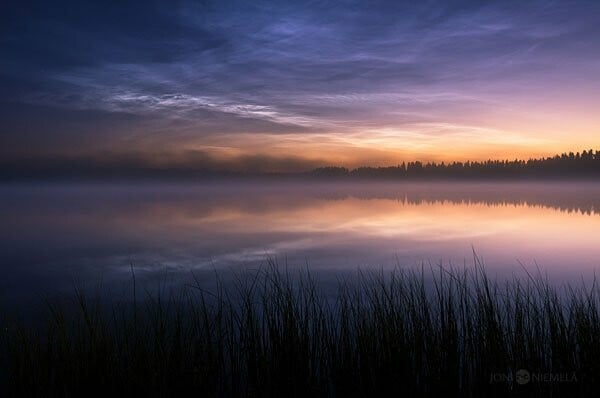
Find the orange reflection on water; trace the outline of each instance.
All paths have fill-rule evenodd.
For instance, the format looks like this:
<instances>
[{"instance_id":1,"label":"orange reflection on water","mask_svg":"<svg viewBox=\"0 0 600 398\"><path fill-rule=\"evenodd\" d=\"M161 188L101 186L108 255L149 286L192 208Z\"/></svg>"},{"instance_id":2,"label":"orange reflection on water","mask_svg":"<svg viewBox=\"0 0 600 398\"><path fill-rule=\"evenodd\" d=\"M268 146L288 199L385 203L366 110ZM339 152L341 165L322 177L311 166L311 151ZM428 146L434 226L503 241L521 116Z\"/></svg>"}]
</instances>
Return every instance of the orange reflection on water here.
<instances>
[{"instance_id":1,"label":"orange reflection on water","mask_svg":"<svg viewBox=\"0 0 600 398\"><path fill-rule=\"evenodd\" d=\"M599 265L600 253L600 186L596 184L534 184L530 183L466 184L457 183L403 184L225 184L125 187L49 188L41 202L39 192L10 201L7 196L0 212L5 223L3 240L27 247L35 242L52 254L67 242L74 248L71 263L91 259L113 263L134 261L176 264L181 266L211 264L234 266L239 262L264 261L266 255L285 256L292 262L307 262L316 267L386 266L397 262L408 266L427 261L461 263L472 256L472 247L493 267L518 268L518 260L530 265L535 261L547 269L590 270Z\"/></svg>"}]
</instances>

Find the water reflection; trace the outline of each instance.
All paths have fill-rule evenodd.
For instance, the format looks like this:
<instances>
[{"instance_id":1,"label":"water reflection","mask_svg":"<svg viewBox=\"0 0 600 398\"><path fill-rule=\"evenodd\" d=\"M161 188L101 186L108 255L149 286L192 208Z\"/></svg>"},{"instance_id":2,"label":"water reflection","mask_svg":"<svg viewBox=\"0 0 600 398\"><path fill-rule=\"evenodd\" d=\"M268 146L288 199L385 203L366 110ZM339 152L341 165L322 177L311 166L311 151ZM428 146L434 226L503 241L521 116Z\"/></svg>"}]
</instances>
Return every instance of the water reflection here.
<instances>
[{"instance_id":1,"label":"water reflection","mask_svg":"<svg viewBox=\"0 0 600 398\"><path fill-rule=\"evenodd\" d=\"M27 295L33 290L68 285L75 278L96 277L100 269L107 281L127 278L130 263L149 274L167 268L184 274L191 269L229 267L252 267L272 255L291 264L308 264L314 270L342 270L370 267L415 266L425 262L461 264L470 262L473 246L492 270L511 272L520 268L519 262L539 265L562 278L577 278L592 271L600 262L600 184L588 183L431 183L407 184L373 183L367 184L213 183L209 184L59 185L14 185L0 187L0 261L6 291Z\"/></svg>"}]
</instances>

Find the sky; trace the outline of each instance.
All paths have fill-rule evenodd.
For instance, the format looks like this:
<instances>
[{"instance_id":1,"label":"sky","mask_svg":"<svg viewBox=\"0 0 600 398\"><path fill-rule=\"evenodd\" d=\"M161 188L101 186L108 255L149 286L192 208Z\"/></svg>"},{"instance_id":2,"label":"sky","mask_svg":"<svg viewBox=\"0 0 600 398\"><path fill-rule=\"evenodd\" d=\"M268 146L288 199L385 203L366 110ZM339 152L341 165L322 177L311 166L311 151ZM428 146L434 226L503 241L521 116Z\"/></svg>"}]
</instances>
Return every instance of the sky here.
<instances>
[{"instance_id":1,"label":"sky","mask_svg":"<svg viewBox=\"0 0 600 398\"><path fill-rule=\"evenodd\" d=\"M600 2L596 1L262 1L220 1L39 1L5 2L0 8L0 164L9 169L128 168L202 168L249 171L301 171L324 165L361 166L393 165L410 160L437 161L529 158L600 147Z\"/></svg>"}]
</instances>

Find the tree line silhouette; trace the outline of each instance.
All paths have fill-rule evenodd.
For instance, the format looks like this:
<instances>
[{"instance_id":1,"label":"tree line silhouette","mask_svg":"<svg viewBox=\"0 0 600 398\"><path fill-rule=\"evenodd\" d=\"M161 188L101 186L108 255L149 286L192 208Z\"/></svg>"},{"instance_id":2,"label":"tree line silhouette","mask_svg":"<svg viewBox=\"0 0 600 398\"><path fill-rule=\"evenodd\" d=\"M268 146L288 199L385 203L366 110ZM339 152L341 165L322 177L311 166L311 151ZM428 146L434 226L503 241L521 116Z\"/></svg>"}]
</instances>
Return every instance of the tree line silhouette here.
<instances>
[{"instance_id":1,"label":"tree line silhouette","mask_svg":"<svg viewBox=\"0 0 600 398\"><path fill-rule=\"evenodd\" d=\"M571 152L544 158L524 160L498 160L455 162L430 162L424 163L419 161L405 162L397 166L381 167L361 167L350 169L344 167L332 166L314 169L310 174L316 177L329 177L386 178L528 178L547 177L551 178L572 177L600 177L600 150L585 150L580 153Z\"/></svg>"}]
</instances>

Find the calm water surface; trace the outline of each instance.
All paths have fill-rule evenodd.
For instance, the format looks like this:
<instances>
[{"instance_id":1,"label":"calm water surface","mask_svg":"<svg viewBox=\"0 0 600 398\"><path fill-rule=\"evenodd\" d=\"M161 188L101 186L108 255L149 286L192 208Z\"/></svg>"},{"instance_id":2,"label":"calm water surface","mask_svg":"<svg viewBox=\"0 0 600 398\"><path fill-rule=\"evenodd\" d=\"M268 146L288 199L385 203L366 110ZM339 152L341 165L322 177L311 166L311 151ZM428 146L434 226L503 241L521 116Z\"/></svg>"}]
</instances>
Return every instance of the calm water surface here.
<instances>
[{"instance_id":1,"label":"calm water surface","mask_svg":"<svg viewBox=\"0 0 600 398\"><path fill-rule=\"evenodd\" d=\"M132 263L139 278L187 278L194 272L256 268L269 257L292 266L301 266L331 275L366 268L419 267L423 264L473 265L473 249L484 261L490 273L510 275L538 267L552 279L570 281L589 280L600 263L600 183L298 183L242 183L222 182L194 184L7 184L0 186L0 265L2 274L1 293L10 303L20 303L45 294L72 289L74 285L102 282L108 287L130 280Z\"/></svg>"}]
</instances>

